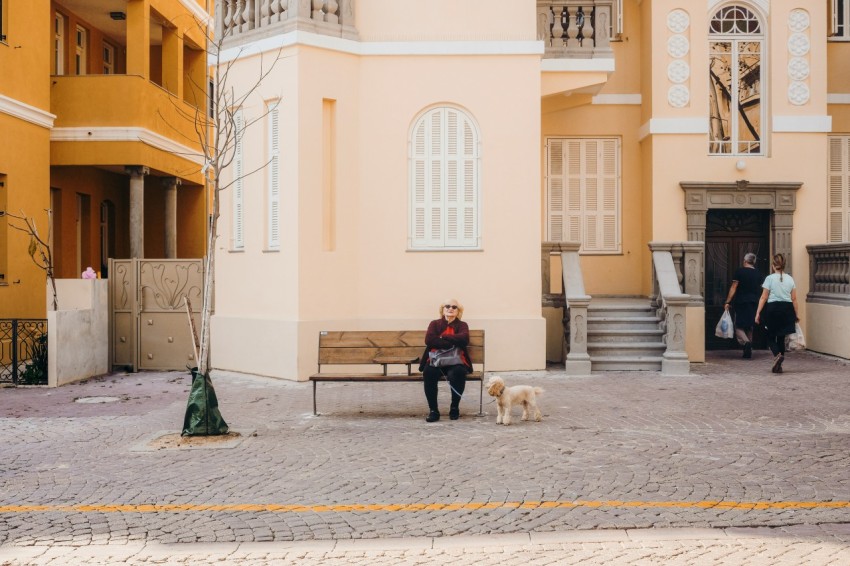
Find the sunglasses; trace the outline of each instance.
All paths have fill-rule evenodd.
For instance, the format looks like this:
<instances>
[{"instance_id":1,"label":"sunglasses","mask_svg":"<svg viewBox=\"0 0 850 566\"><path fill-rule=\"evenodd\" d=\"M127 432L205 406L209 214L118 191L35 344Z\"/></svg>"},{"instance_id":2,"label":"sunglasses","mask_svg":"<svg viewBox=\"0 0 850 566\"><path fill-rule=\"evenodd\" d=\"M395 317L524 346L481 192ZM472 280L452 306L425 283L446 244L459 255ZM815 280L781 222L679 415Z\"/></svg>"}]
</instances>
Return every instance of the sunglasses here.
<instances>
[{"instance_id":1,"label":"sunglasses","mask_svg":"<svg viewBox=\"0 0 850 566\"><path fill-rule=\"evenodd\" d=\"M446 309L452 309L456 310L459 308L458 305L453 305L447 304L443 306Z\"/></svg>"}]
</instances>

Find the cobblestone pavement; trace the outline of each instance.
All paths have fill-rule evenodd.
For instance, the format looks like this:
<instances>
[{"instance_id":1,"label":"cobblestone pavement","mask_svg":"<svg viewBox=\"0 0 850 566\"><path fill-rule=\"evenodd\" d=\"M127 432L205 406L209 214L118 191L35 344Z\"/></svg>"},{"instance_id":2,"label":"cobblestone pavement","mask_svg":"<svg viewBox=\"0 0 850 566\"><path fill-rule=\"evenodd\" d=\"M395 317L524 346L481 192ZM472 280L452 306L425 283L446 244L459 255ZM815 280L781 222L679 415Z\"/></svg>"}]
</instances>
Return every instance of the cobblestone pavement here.
<instances>
[{"instance_id":1,"label":"cobblestone pavement","mask_svg":"<svg viewBox=\"0 0 850 566\"><path fill-rule=\"evenodd\" d=\"M734 351L714 353L688 377L664 377L655 372L603 373L584 378L564 377L562 370L499 373L509 382L543 386L543 421L495 425L495 408L485 396L485 417L477 417L478 383L469 383L460 420L425 424L424 398L419 384L319 384L318 417L312 415L312 385L227 373L213 374L223 416L244 438L215 449L151 448L150 440L180 430L191 377L183 372L119 374L57 389L23 388L0 390L0 564L185 563L221 559L231 563L408 564L455 561L462 564L610 562L632 564L849 564L850 548L850 363L810 353L790 353L780 376L770 372L770 354L758 351L750 362Z\"/></svg>"}]
</instances>

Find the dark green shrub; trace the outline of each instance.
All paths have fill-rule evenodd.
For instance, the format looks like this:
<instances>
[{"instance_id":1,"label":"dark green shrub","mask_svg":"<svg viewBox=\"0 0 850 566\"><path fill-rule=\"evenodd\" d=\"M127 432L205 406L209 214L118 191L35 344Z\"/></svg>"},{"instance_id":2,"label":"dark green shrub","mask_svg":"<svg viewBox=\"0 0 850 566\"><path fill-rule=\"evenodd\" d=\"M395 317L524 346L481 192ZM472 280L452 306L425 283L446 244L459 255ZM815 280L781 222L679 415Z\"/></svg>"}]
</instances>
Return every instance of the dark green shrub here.
<instances>
[{"instance_id":1,"label":"dark green shrub","mask_svg":"<svg viewBox=\"0 0 850 566\"><path fill-rule=\"evenodd\" d=\"M32 347L32 356L29 362L20 376L20 382L29 385L46 384L48 380L48 360L47 333L36 338Z\"/></svg>"}]
</instances>

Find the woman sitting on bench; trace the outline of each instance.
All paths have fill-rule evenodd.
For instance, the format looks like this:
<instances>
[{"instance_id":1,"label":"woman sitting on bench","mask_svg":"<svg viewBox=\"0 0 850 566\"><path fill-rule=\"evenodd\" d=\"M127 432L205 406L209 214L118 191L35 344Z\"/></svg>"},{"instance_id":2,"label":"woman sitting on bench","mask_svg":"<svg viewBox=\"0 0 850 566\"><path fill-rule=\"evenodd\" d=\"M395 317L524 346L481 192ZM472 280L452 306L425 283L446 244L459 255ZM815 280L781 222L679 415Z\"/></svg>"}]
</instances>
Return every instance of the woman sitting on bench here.
<instances>
[{"instance_id":1,"label":"woman sitting on bench","mask_svg":"<svg viewBox=\"0 0 850 566\"><path fill-rule=\"evenodd\" d=\"M438 407L438 383L442 377L447 380L451 389L451 403L449 415L451 420L457 420L459 416L459 403L465 387L467 373L472 372L472 366L467 348L469 341L469 329L467 324L461 320L464 310L462 306L455 298L440 304L440 318L432 321L429 325L425 338L426 349L421 359L420 370L423 374L425 396L429 407L429 413L425 420L430 423L440 420L440 413Z\"/></svg>"}]
</instances>

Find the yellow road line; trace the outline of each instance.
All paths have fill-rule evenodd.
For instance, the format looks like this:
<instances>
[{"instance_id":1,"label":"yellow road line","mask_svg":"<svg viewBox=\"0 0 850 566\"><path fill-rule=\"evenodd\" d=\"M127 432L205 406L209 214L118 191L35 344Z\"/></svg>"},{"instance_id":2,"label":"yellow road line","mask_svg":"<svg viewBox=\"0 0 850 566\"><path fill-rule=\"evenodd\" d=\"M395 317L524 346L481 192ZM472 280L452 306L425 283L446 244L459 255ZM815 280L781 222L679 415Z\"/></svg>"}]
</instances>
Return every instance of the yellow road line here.
<instances>
[{"instance_id":1,"label":"yellow road line","mask_svg":"<svg viewBox=\"0 0 850 566\"><path fill-rule=\"evenodd\" d=\"M611 500L601 501L577 500L573 501L527 501L523 502L457 503L373 504L305 505L261 504L140 504L34 505L0 505L0 513L38 513L47 512L70 513L88 513L92 512L111 513L210 512L268 512L273 513L380 512L447 511L504 509L609 508L669 508L692 509L744 510L831 509L850 509L850 501L761 501L747 502L723 501L633 501Z\"/></svg>"}]
</instances>

